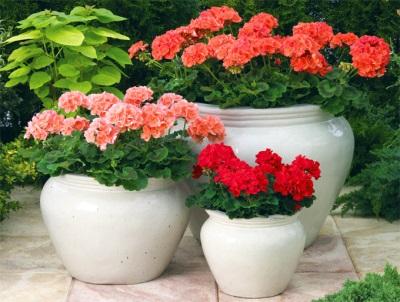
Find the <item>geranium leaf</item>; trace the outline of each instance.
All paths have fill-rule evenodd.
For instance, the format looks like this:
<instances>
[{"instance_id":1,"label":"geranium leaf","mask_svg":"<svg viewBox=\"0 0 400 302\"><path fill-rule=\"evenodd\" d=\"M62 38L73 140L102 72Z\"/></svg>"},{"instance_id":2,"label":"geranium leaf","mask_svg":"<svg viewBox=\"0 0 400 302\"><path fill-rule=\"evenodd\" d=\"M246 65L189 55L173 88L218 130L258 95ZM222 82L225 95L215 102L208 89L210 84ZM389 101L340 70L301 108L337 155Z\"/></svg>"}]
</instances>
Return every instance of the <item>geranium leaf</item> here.
<instances>
[{"instance_id":1,"label":"geranium leaf","mask_svg":"<svg viewBox=\"0 0 400 302\"><path fill-rule=\"evenodd\" d=\"M336 85L338 86L331 87L329 82L326 80L324 80L319 83L318 83L317 87L320 94L322 96L325 98L330 98L334 96L339 96L341 95L343 91L343 87L340 85Z\"/></svg>"},{"instance_id":2,"label":"geranium leaf","mask_svg":"<svg viewBox=\"0 0 400 302\"><path fill-rule=\"evenodd\" d=\"M343 92L342 97L347 100L357 100L361 97L362 93L354 87L348 86L343 88Z\"/></svg>"},{"instance_id":3,"label":"geranium leaf","mask_svg":"<svg viewBox=\"0 0 400 302\"><path fill-rule=\"evenodd\" d=\"M148 156L148 159L154 162L159 162L166 158L168 155L168 148L164 147L162 147L162 148L151 151Z\"/></svg>"}]
</instances>

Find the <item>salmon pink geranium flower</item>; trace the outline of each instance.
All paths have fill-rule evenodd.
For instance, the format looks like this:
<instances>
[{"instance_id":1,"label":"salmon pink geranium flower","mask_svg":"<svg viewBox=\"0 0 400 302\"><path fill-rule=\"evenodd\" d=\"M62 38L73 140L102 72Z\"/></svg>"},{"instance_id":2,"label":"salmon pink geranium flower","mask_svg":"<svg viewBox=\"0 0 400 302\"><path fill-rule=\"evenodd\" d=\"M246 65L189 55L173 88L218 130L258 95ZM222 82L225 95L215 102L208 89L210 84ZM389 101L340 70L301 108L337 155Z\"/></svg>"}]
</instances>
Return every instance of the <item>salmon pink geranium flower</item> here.
<instances>
[{"instance_id":1,"label":"salmon pink geranium flower","mask_svg":"<svg viewBox=\"0 0 400 302\"><path fill-rule=\"evenodd\" d=\"M58 110L47 110L36 114L28 124L24 138L28 139L33 137L39 147L35 153L34 161L39 172L53 176L57 176L63 173L83 174L95 178L99 183L109 186L122 186L128 190L141 190L147 186L148 178L170 178L176 182L192 175L190 163L194 162L193 146L207 139L218 143L225 137L225 130L219 118L212 116L200 117L197 105L189 102L180 95L173 93L162 94L159 98L155 98L153 90L145 86L136 86L127 89L122 101L115 95L108 92L96 93L88 95L75 91L64 93L61 97L61 103Z\"/></svg>"}]
</instances>

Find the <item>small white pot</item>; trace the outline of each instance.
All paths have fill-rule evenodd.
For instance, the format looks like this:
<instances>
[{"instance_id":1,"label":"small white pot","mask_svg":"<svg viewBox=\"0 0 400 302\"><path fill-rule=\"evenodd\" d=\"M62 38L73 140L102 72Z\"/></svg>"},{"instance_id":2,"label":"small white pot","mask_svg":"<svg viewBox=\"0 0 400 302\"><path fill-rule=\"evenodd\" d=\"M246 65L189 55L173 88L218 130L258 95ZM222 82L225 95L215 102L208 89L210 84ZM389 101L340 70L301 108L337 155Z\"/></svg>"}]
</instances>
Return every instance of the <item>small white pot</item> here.
<instances>
[{"instance_id":1,"label":"small white pot","mask_svg":"<svg viewBox=\"0 0 400 302\"><path fill-rule=\"evenodd\" d=\"M92 178L84 176L67 174L59 177L51 177L46 183L41 193L40 202L43 218L53 244L65 267L73 277L85 282L101 284L133 284L149 281L161 275L169 264L180 242L188 223L190 213L184 203L189 191L184 183L176 183L171 180L157 179L149 179L149 186L141 191L128 191L120 187L108 187L100 184Z\"/></svg>"},{"instance_id":2,"label":"small white pot","mask_svg":"<svg viewBox=\"0 0 400 302\"><path fill-rule=\"evenodd\" d=\"M224 212L207 210L209 217L203 225L200 233L202 246L205 256L214 277L220 289L229 295L246 298L258 298L274 296L282 293L290 282L302 255L306 238L304 227L298 219L298 213L292 216L278 215L273 215L267 218L260 217L249 219L229 219Z\"/></svg>"}]
</instances>

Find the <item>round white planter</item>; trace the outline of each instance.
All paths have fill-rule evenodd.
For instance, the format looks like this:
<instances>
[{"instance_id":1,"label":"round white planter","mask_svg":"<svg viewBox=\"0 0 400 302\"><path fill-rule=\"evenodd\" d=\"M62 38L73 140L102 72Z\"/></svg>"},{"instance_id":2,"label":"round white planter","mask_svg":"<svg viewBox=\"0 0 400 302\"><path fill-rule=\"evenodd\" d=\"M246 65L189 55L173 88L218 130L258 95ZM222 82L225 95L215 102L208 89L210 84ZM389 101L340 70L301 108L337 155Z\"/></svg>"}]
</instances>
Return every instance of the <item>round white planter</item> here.
<instances>
[{"instance_id":1,"label":"round white planter","mask_svg":"<svg viewBox=\"0 0 400 302\"><path fill-rule=\"evenodd\" d=\"M261 109L243 108L221 109L214 105L198 104L201 115L212 114L219 117L225 126L227 135L223 143L232 146L237 156L251 164L255 162L255 155L260 151L269 148L280 155L285 163L290 163L297 155L301 154L320 162L321 178L316 181L314 186L316 199L311 207L302 210L299 218L305 227L307 236L306 247L310 246L315 240L319 232L343 186L352 161L354 146L354 137L350 124L342 117L335 117L331 114L324 112L317 105L301 105L282 108ZM194 226L191 221L189 225L195 237L199 238L200 230ZM203 142L196 150L198 152L205 147L207 142ZM188 183L193 190L192 181Z\"/></svg>"},{"instance_id":2,"label":"round white planter","mask_svg":"<svg viewBox=\"0 0 400 302\"><path fill-rule=\"evenodd\" d=\"M189 221L190 213L184 204L189 190L185 183L176 183L171 180L157 179L149 179L149 184L147 188L141 191L128 191L120 187L108 187L100 184L95 180L86 176L66 174L58 177L52 177L46 183L41 193L40 202L43 218L56 251L69 273L75 278L85 282L101 284L133 284L149 281L161 275L169 264L180 242Z\"/></svg>"},{"instance_id":3,"label":"round white planter","mask_svg":"<svg viewBox=\"0 0 400 302\"><path fill-rule=\"evenodd\" d=\"M229 295L247 298L256 298L269 297L282 293L290 282L300 260L304 247L306 236L303 226L298 219L298 213L292 216L274 215L267 218L237 219L230 220L223 212L206 210L210 216L204 224L201 230L201 242L204 253L212 273L220 289Z\"/></svg>"}]
</instances>

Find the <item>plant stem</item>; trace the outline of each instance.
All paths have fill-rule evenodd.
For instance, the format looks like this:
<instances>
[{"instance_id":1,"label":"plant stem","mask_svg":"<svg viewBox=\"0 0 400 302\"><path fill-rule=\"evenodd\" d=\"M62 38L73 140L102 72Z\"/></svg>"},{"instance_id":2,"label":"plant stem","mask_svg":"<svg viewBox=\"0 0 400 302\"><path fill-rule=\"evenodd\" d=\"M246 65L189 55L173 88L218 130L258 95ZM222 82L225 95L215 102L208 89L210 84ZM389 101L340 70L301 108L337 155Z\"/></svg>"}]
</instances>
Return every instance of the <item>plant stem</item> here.
<instances>
[{"instance_id":1,"label":"plant stem","mask_svg":"<svg viewBox=\"0 0 400 302\"><path fill-rule=\"evenodd\" d=\"M217 78L208 66L204 65L203 66L211 75L215 80L225 88L229 90L229 87L227 86Z\"/></svg>"}]
</instances>

